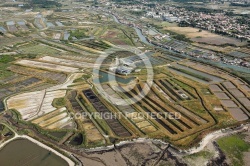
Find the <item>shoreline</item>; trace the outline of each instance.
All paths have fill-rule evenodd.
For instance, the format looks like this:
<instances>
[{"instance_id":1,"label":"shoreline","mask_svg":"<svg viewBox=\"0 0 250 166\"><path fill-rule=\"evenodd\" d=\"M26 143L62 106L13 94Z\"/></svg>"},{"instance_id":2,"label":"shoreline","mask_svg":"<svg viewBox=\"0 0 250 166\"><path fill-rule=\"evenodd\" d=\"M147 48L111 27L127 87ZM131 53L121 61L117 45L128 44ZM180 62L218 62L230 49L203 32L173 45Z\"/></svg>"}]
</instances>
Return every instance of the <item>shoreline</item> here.
<instances>
[{"instance_id":1,"label":"shoreline","mask_svg":"<svg viewBox=\"0 0 250 166\"><path fill-rule=\"evenodd\" d=\"M199 146L197 147L192 147L188 148L190 149L182 150L169 143L163 141L159 139L141 138L134 139L130 141L122 141L114 145L110 145L105 147L99 147L87 149L85 149L85 152L99 152L103 151L112 150L116 147L119 147L128 144L138 143L157 142L163 145L170 145L171 148L178 150L178 153L175 155L189 155L200 152L201 151L210 143L221 137L224 137L232 134L236 134L237 133L242 132L250 128L250 124L244 124L246 125L237 126L235 130L227 132L222 132L223 129L218 130L210 133L205 136L199 143ZM223 130L228 129L230 128L226 128Z\"/></svg>"}]
</instances>

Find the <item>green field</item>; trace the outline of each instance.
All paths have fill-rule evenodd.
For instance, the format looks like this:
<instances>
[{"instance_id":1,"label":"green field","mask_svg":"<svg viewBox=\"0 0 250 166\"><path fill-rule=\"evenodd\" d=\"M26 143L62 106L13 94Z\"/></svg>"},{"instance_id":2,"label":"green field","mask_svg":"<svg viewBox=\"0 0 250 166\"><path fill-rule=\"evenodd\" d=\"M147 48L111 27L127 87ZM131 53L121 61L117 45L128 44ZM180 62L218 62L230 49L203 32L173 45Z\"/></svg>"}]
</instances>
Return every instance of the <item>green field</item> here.
<instances>
[{"instance_id":1,"label":"green field","mask_svg":"<svg viewBox=\"0 0 250 166\"><path fill-rule=\"evenodd\" d=\"M47 54L55 54L60 52L58 51L57 50L45 45L40 44L38 45L34 45L26 47L24 47L20 49L23 53L24 54L42 54L40 55Z\"/></svg>"},{"instance_id":2,"label":"green field","mask_svg":"<svg viewBox=\"0 0 250 166\"><path fill-rule=\"evenodd\" d=\"M57 108L60 108L65 106L66 104L66 102L64 98L55 98L53 101L52 105Z\"/></svg>"},{"instance_id":3,"label":"green field","mask_svg":"<svg viewBox=\"0 0 250 166\"><path fill-rule=\"evenodd\" d=\"M9 67L9 63L15 60L14 56L10 55L1 55L0 58L0 79L3 79L9 77L13 74L12 72L7 70L7 67Z\"/></svg>"},{"instance_id":4,"label":"green field","mask_svg":"<svg viewBox=\"0 0 250 166\"><path fill-rule=\"evenodd\" d=\"M12 75L14 74L10 71L7 71L6 69L9 65L4 63L0 63L0 79L3 79L11 76Z\"/></svg>"},{"instance_id":5,"label":"green field","mask_svg":"<svg viewBox=\"0 0 250 166\"><path fill-rule=\"evenodd\" d=\"M243 136L237 135L233 135L231 136L225 137L218 140L217 142L222 150L231 161L233 166L240 166L244 165L243 156L243 152L247 152L250 148L250 144L246 142L243 140ZM246 162L245 164L247 164Z\"/></svg>"}]
</instances>

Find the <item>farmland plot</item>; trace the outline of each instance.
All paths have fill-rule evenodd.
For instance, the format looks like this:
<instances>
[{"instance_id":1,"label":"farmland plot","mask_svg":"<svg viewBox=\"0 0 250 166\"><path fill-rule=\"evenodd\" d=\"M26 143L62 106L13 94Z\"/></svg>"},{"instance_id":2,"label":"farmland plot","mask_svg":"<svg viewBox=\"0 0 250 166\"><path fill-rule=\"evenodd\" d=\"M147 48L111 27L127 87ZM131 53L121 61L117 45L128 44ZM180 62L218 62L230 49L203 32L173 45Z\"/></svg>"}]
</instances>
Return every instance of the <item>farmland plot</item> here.
<instances>
[{"instance_id":1,"label":"farmland plot","mask_svg":"<svg viewBox=\"0 0 250 166\"><path fill-rule=\"evenodd\" d=\"M242 97L246 97L245 96L240 90L236 89L229 89L228 91L236 97L238 98Z\"/></svg>"},{"instance_id":2,"label":"farmland plot","mask_svg":"<svg viewBox=\"0 0 250 166\"><path fill-rule=\"evenodd\" d=\"M15 63L20 65L27 66L34 68L38 68L50 70L54 71L67 72L65 73L72 72L78 72L79 70L78 68L70 67L59 65L49 63L41 62L30 60L21 60Z\"/></svg>"},{"instance_id":3,"label":"farmland plot","mask_svg":"<svg viewBox=\"0 0 250 166\"><path fill-rule=\"evenodd\" d=\"M50 119L47 119L47 120L40 123L39 125L44 128L47 126L51 125L62 119L65 119L63 118L67 117L67 113L64 112L64 113L58 115Z\"/></svg>"},{"instance_id":4,"label":"farmland plot","mask_svg":"<svg viewBox=\"0 0 250 166\"><path fill-rule=\"evenodd\" d=\"M238 98L238 99L250 112L250 100L248 98L244 97L245 98Z\"/></svg>"},{"instance_id":5,"label":"farmland plot","mask_svg":"<svg viewBox=\"0 0 250 166\"><path fill-rule=\"evenodd\" d=\"M130 105L126 106L118 105L119 101L124 99L117 94L112 88L107 85L104 85L102 86L108 94L110 96L116 99L116 101L113 100L112 102L115 103L116 107L126 116L144 133L146 133L148 134L153 132L157 130L154 126L152 126L151 122L148 121L145 116L140 115L138 111L136 110L131 106ZM145 125L143 127L139 124L142 123Z\"/></svg>"},{"instance_id":6,"label":"farmland plot","mask_svg":"<svg viewBox=\"0 0 250 166\"><path fill-rule=\"evenodd\" d=\"M233 57L236 58L243 58L250 57L250 54L248 54L236 51L235 51L228 53L228 55Z\"/></svg>"},{"instance_id":7,"label":"farmland plot","mask_svg":"<svg viewBox=\"0 0 250 166\"><path fill-rule=\"evenodd\" d=\"M19 81L20 80L27 78L23 75L16 74L14 75L9 77L2 80L0 80L0 83L3 84L11 84Z\"/></svg>"},{"instance_id":8,"label":"farmland plot","mask_svg":"<svg viewBox=\"0 0 250 166\"><path fill-rule=\"evenodd\" d=\"M218 85L214 84L210 85L209 86L210 90L213 92L221 92L222 90Z\"/></svg>"},{"instance_id":9,"label":"farmland plot","mask_svg":"<svg viewBox=\"0 0 250 166\"><path fill-rule=\"evenodd\" d=\"M214 93L217 98L222 99L230 99L226 93L222 92L216 92Z\"/></svg>"},{"instance_id":10,"label":"farmland plot","mask_svg":"<svg viewBox=\"0 0 250 166\"><path fill-rule=\"evenodd\" d=\"M92 48L96 50L103 51L106 49L110 48L110 45L109 45L102 41L83 41L79 42L74 42L77 44L87 47Z\"/></svg>"},{"instance_id":11,"label":"farmland plot","mask_svg":"<svg viewBox=\"0 0 250 166\"><path fill-rule=\"evenodd\" d=\"M168 63L172 62L167 59L163 57L154 57L150 55L149 58L150 61L153 66L163 65L170 64Z\"/></svg>"},{"instance_id":12,"label":"farmland plot","mask_svg":"<svg viewBox=\"0 0 250 166\"><path fill-rule=\"evenodd\" d=\"M41 58L38 60L44 61L56 63L60 65L64 65L80 68L92 68L96 66L97 68L97 65L96 64L84 62L72 60L59 58L47 56Z\"/></svg>"},{"instance_id":13,"label":"farmland plot","mask_svg":"<svg viewBox=\"0 0 250 166\"><path fill-rule=\"evenodd\" d=\"M68 98L69 101L73 109L76 113L79 113L83 111L81 106L80 105L77 101L76 99L77 93L77 91L71 91L71 93L69 97Z\"/></svg>"},{"instance_id":14,"label":"farmland plot","mask_svg":"<svg viewBox=\"0 0 250 166\"><path fill-rule=\"evenodd\" d=\"M250 89L249 86L245 85L241 85L241 88L249 93L250 93Z\"/></svg>"},{"instance_id":15,"label":"farmland plot","mask_svg":"<svg viewBox=\"0 0 250 166\"><path fill-rule=\"evenodd\" d=\"M74 123L68 115L67 117L65 117L58 121L53 124L50 125L45 128L52 130L50 129L59 129L57 128L62 129L70 129L74 128L75 124Z\"/></svg>"},{"instance_id":16,"label":"farmland plot","mask_svg":"<svg viewBox=\"0 0 250 166\"><path fill-rule=\"evenodd\" d=\"M250 107L250 101L242 91L235 86L230 80L223 82L219 85L221 86L214 84L209 86L210 89L220 101L223 106L224 107L228 110L232 117L238 121L242 121L248 119L249 113L247 110L249 111ZM241 81L237 79L235 82L236 83L240 86L239 87L246 85ZM234 77L233 80L235 80Z\"/></svg>"},{"instance_id":17,"label":"farmland plot","mask_svg":"<svg viewBox=\"0 0 250 166\"><path fill-rule=\"evenodd\" d=\"M114 133L118 136L121 137L127 137L131 136L131 133L127 131L127 129L120 123L118 119L111 117L108 118L103 116L110 114L108 115L112 116L110 111L100 100L93 92L92 90L86 90L82 92L84 93L84 94L89 101L100 114L101 112L102 119L106 121L106 122Z\"/></svg>"},{"instance_id":18,"label":"farmland plot","mask_svg":"<svg viewBox=\"0 0 250 166\"><path fill-rule=\"evenodd\" d=\"M20 28L20 29L26 31L30 29L26 26L26 25L25 21L17 21L17 23Z\"/></svg>"},{"instance_id":19,"label":"farmland plot","mask_svg":"<svg viewBox=\"0 0 250 166\"><path fill-rule=\"evenodd\" d=\"M182 98L174 88L165 80L158 80L154 82L166 92L164 93L166 93L170 96L171 96L172 99L176 101L178 100L182 100Z\"/></svg>"},{"instance_id":20,"label":"farmland plot","mask_svg":"<svg viewBox=\"0 0 250 166\"><path fill-rule=\"evenodd\" d=\"M166 96L161 94L159 90L157 87L154 91L150 91L147 95L136 103L141 109L147 113L148 113L150 119L150 115L157 122L157 126L160 127L165 134L174 137L176 136L176 138L181 135L187 135L194 131L193 129L201 129L208 125L209 125L210 121L196 114L195 111L191 111L179 105L180 106L172 106L167 104L161 99L165 97ZM124 93L126 94L126 95L131 98L141 94L145 94L145 89L149 88L147 84L140 83L142 84L138 84L133 90L124 89L128 91ZM173 118L177 115L176 113L181 116L178 118ZM139 124L142 126L145 124L141 123Z\"/></svg>"},{"instance_id":21,"label":"farmland plot","mask_svg":"<svg viewBox=\"0 0 250 166\"><path fill-rule=\"evenodd\" d=\"M240 79L236 79L233 81L237 83L235 84L243 85L246 83Z\"/></svg>"},{"instance_id":22,"label":"farmland plot","mask_svg":"<svg viewBox=\"0 0 250 166\"><path fill-rule=\"evenodd\" d=\"M239 108L230 108L228 109L233 118L239 121L243 121L248 119L248 116Z\"/></svg>"},{"instance_id":23,"label":"farmland plot","mask_svg":"<svg viewBox=\"0 0 250 166\"><path fill-rule=\"evenodd\" d=\"M165 98L170 102L174 102L174 100L168 95L155 83L154 82L153 87L157 88L155 89L162 94L163 97L164 95L164 99Z\"/></svg>"},{"instance_id":24,"label":"farmland plot","mask_svg":"<svg viewBox=\"0 0 250 166\"><path fill-rule=\"evenodd\" d=\"M102 141L104 141L104 139L100 132L99 131L96 127L91 120L86 120L88 119L84 120L83 124L83 128L86 133L87 139L89 144L90 143Z\"/></svg>"},{"instance_id":25,"label":"farmland plot","mask_svg":"<svg viewBox=\"0 0 250 166\"><path fill-rule=\"evenodd\" d=\"M58 109L41 117L37 118L31 121L34 122L32 123L39 124L44 121L48 119L50 119L56 116L57 115L62 113L65 112L66 108L65 107Z\"/></svg>"},{"instance_id":26,"label":"farmland plot","mask_svg":"<svg viewBox=\"0 0 250 166\"><path fill-rule=\"evenodd\" d=\"M223 106L228 108L232 107L236 108L234 107L239 107L237 105L234 101L230 100L220 100Z\"/></svg>"},{"instance_id":27,"label":"farmland plot","mask_svg":"<svg viewBox=\"0 0 250 166\"><path fill-rule=\"evenodd\" d=\"M9 31L11 32L15 32L18 31L18 30L15 25L9 25L7 26Z\"/></svg>"},{"instance_id":28,"label":"farmland plot","mask_svg":"<svg viewBox=\"0 0 250 166\"><path fill-rule=\"evenodd\" d=\"M84 116L81 120L82 120L82 125L87 137L87 140L90 142L103 141L103 137L97 128L94 124L90 119L88 116ZM70 95L68 96L68 100L69 100L72 107L75 112L78 113L82 112L83 110L79 103L78 103L76 99L77 95L77 92L75 91L71 91Z\"/></svg>"},{"instance_id":29,"label":"farmland plot","mask_svg":"<svg viewBox=\"0 0 250 166\"><path fill-rule=\"evenodd\" d=\"M56 55L63 51L63 50L58 49L54 47L48 46L44 44L34 44L33 43L19 47L19 51L23 53L24 54L34 54L39 55L50 54L54 54Z\"/></svg>"},{"instance_id":30,"label":"farmland plot","mask_svg":"<svg viewBox=\"0 0 250 166\"><path fill-rule=\"evenodd\" d=\"M10 82L8 83L2 88L0 88L0 102L2 102L4 98L10 95L21 91L22 90L24 90L33 86L36 84L39 84L41 80L33 77L29 78L25 78L25 76L23 80L17 80L17 82L11 82L15 80L15 77L14 80L9 80ZM4 110L3 106L4 106L3 104L0 111L3 111ZM18 76L17 79L19 79ZM12 84L9 84L10 83Z\"/></svg>"},{"instance_id":31,"label":"farmland plot","mask_svg":"<svg viewBox=\"0 0 250 166\"><path fill-rule=\"evenodd\" d=\"M65 127L65 126L73 128L74 127L74 123L70 117L69 116L67 112L65 107L58 109L52 112L38 118L32 121L32 123L34 123L38 125L43 128L52 130L55 129L60 129Z\"/></svg>"},{"instance_id":32,"label":"farmland plot","mask_svg":"<svg viewBox=\"0 0 250 166\"><path fill-rule=\"evenodd\" d=\"M38 116L42 116L42 115L46 114L55 110L55 107L52 106L52 103L55 98L61 98L65 96L66 94L66 90L55 90L57 91L52 91L46 92L43 100L39 111Z\"/></svg>"},{"instance_id":33,"label":"farmland plot","mask_svg":"<svg viewBox=\"0 0 250 166\"><path fill-rule=\"evenodd\" d=\"M176 64L174 65L169 67L171 71L173 71L185 76L187 76L187 77L195 80L202 83L217 83L223 81L223 79L219 77L211 75L211 74L206 73L202 71L197 70L190 67L187 67L183 65Z\"/></svg>"},{"instance_id":34,"label":"farmland plot","mask_svg":"<svg viewBox=\"0 0 250 166\"><path fill-rule=\"evenodd\" d=\"M50 46L58 48L64 50L71 52L72 52L82 55L86 56L87 55L94 55L86 51L84 51L80 49L72 47L62 44L61 44L57 42L50 41L43 39L42 39L38 41L40 42Z\"/></svg>"},{"instance_id":35,"label":"farmland plot","mask_svg":"<svg viewBox=\"0 0 250 166\"><path fill-rule=\"evenodd\" d=\"M59 83L63 83L66 79L66 74L60 73L49 71L42 70L38 69L29 68L20 66L13 65L8 68L8 69L16 73L18 73L39 78L42 79L49 80Z\"/></svg>"},{"instance_id":36,"label":"farmland plot","mask_svg":"<svg viewBox=\"0 0 250 166\"><path fill-rule=\"evenodd\" d=\"M84 50L88 52L95 53L99 53L100 54L105 52L101 51L100 51L86 46L73 43L70 43L71 45Z\"/></svg>"},{"instance_id":37,"label":"farmland plot","mask_svg":"<svg viewBox=\"0 0 250 166\"><path fill-rule=\"evenodd\" d=\"M90 56L84 55L86 56L76 55L69 55L71 56L67 55L60 55L61 58L66 59L77 61L78 61L82 62L81 61L85 62L94 63L96 60L97 56L92 55L94 56Z\"/></svg>"},{"instance_id":38,"label":"farmland plot","mask_svg":"<svg viewBox=\"0 0 250 166\"><path fill-rule=\"evenodd\" d=\"M182 113L189 117L193 120L197 122L197 124L204 124L209 122L205 119L199 116L193 112L179 105L176 106L176 107L179 111L184 112Z\"/></svg>"},{"instance_id":39,"label":"farmland plot","mask_svg":"<svg viewBox=\"0 0 250 166\"><path fill-rule=\"evenodd\" d=\"M45 93L45 91L38 91L36 92L32 92L20 94L9 98L7 101L8 108L11 109L16 109L21 115L24 120L28 120L33 118L38 113L40 105Z\"/></svg>"},{"instance_id":40,"label":"farmland plot","mask_svg":"<svg viewBox=\"0 0 250 166\"><path fill-rule=\"evenodd\" d=\"M228 81L222 83L225 88L230 89L235 89L236 88L234 84Z\"/></svg>"},{"instance_id":41,"label":"farmland plot","mask_svg":"<svg viewBox=\"0 0 250 166\"><path fill-rule=\"evenodd\" d=\"M159 113L159 111L155 111L153 107L152 109L152 105L148 104L146 100L147 99L143 99L136 104L138 104L141 109L142 107L142 111L146 111L144 112L147 113L149 119L150 118L154 119L154 117L157 117L155 120L158 124L157 125L157 126L162 128L162 132L163 130L165 134L166 132L168 136L169 135L177 134L173 128L172 128L170 123L166 122L163 117L159 118L158 118L157 113ZM134 90L131 92L124 93L129 97L133 97L131 96L136 95L137 92Z\"/></svg>"},{"instance_id":42,"label":"farmland plot","mask_svg":"<svg viewBox=\"0 0 250 166\"><path fill-rule=\"evenodd\" d=\"M150 91L150 93L146 96L147 102L148 103L150 103L153 107L157 108L157 107L161 109L158 109L167 113L171 113L169 114L175 113L176 110L167 106L163 106L163 102L159 96L159 95L152 91ZM185 126L186 127L190 129L190 126L187 125L186 126L184 121L186 121L187 120L185 116L182 116L184 120L178 119L176 120ZM143 92L146 86L147 88L148 86L149 85L146 84L138 86L138 90ZM182 121L184 122L181 122Z\"/></svg>"},{"instance_id":43,"label":"farmland plot","mask_svg":"<svg viewBox=\"0 0 250 166\"><path fill-rule=\"evenodd\" d=\"M43 18L40 14L38 17L37 15L34 21L34 24L40 29L46 28L45 21L46 21L45 18Z\"/></svg>"},{"instance_id":44,"label":"farmland plot","mask_svg":"<svg viewBox=\"0 0 250 166\"><path fill-rule=\"evenodd\" d=\"M42 116L55 110L57 109L52 106L52 101L56 98L60 98L65 96L66 92L66 90L61 90L46 92L46 90L42 90L44 91L40 91L25 93L21 94L11 97L7 100L7 104L9 109L15 109L21 114L23 119L26 120L31 120L40 116Z\"/></svg>"},{"instance_id":45,"label":"farmland plot","mask_svg":"<svg viewBox=\"0 0 250 166\"><path fill-rule=\"evenodd\" d=\"M9 32L13 33L14 32L18 31L18 28L17 30L16 25L14 21L8 21L6 24L8 28Z\"/></svg>"}]
</instances>

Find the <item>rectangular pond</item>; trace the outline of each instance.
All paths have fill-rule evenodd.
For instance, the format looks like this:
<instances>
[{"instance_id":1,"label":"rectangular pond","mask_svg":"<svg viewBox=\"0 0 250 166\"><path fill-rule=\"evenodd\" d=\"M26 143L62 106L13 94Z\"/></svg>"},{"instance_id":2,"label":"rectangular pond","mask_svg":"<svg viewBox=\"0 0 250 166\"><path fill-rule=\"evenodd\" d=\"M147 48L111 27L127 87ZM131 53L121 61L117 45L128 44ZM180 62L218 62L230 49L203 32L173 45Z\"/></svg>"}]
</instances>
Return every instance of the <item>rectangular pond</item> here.
<instances>
[{"instance_id":1,"label":"rectangular pond","mask_svg":"<svg viewBox=\"0 0 250 166\"><path fill-rule=\"evenodd\" d=\"M197 77L184 73L180 71L179 71L169 68L169 70L173 71L179 74L187 77L199 82L207 84L212 83L218 83L223 81L224 79L221 78L204 72L196 70L197 69L190 68L182 65L177 64L173 65L173 66L179 69L181 69L186 70L186 71L194 74L195 75L203 77L210 80L211 81L207 81L200 79Z\"/></svg>"}]
</instances>

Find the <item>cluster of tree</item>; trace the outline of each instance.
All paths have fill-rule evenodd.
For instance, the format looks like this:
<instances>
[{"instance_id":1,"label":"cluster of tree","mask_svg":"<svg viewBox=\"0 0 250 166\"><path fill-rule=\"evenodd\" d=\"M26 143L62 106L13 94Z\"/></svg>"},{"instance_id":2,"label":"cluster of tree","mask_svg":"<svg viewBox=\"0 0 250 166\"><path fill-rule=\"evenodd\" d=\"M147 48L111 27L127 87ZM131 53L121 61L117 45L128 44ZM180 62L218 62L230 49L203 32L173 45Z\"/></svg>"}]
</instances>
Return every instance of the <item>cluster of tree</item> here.
<instances>
[{"instance_id":1,"label":"cluster of tree","mask_svg":"<svg viewBox=\"0 0 250 166\"><path fill-rule=\"evenodd\" d=\"M16 59L12 56L6 55L1 55L0 58L0 63L8 63L13 61Z\"/></svg>"},{"instance_id":2,"label":"cluster of tree","mask_svg":"<svg viewBox=\"0 0 250 166\"><path fill-rule=\"evenodd\" d=\"M220 9L212 9L199 7L189 6L184 7L187 9L185 10L187 10L195 12L200 12L208 14L211 13L221 13L224 11Z\"/></svg>"},{"instance_id":3,"label":"cluster of tree","mask_svg":"<svg viewBox=\"0 0 250 166\"><path fill-rule=\"evenodd\" d=\"M85 34L86 30L82 29L81 30L77 29L79 30L70 31L70 35L69 40L72 40L73 38L74 37L78 39L84 38L85 37L89 37Z\"/></svg>"},{"instance_id":4,"label":"cluster of tree","mask_svg":"<svg viewBox=\"0 0 250 166\"><path fill-rule=\"evenodd\" d=\"M248 17L246 16L241 16L243 17L239 17L237 20L238 23L241 24L245 24L249 26L250 26L250 19L248 15Z\"/></svg>"},{"instance_id":5,"label":"cluster of tree","mask_svg":"<svg viewBox=\"0 0 250 166\"><path fill-rule=\"evenodd\" d=\"M233 37L237 39L240 39L241 41L242 42L246 40L246 38L244 37L240 37L240 38L236 35L237 31L231 31L230 30L231 34L228 32L217 29L214 30L216 31L210 31L217 34L222 35Z\"/></svg>"},{"instance_id":6,"label":"cluster of tree","mask_svg":"<svg viewBox=\"0 0 250 166\"><path fill-rule=\"evenodd\" d=\"M137 16L142 16L147 13L145 12L147 11L136 11L132 10L128 12L130 13Z\"/></svg>"},{"instance_id":7,"label":"cluster of tree","mask_svg":"<svg viewBox=\"0 0 250 166\"><path fill-rule=\"evenodd\" d=\"M184 35L183 34L179 34L175 33L172 37L177 40L178 40L186 42L191 42L191 40Z\"/></svg>"},{"instance_id":8,"label":"cluster of tree","mask_svg":"<svg viewBox=\"0 0 250 166\"><path fill-rule=\"evenodd\" d=\"M245 24L249 26L250 26L250 15L245 14L241 14L233 13L231 10L230 12L226 12L226 14L224 15L231 16L237 16L236 20L237 18L237 23L241 24Z\"/></svg>"},{"instance_id":9,"label":"cluster of tree","mask_svg":"<svg viewBox=\"0 0 250 166\"><path fill-rule=\"evenodd\" d=\"M187 27L191 26L192 27L196 27L197 23L194 21L186 22L188 21L180 21L178 25L180 27Z\"/></svg>"}]
</instances>

